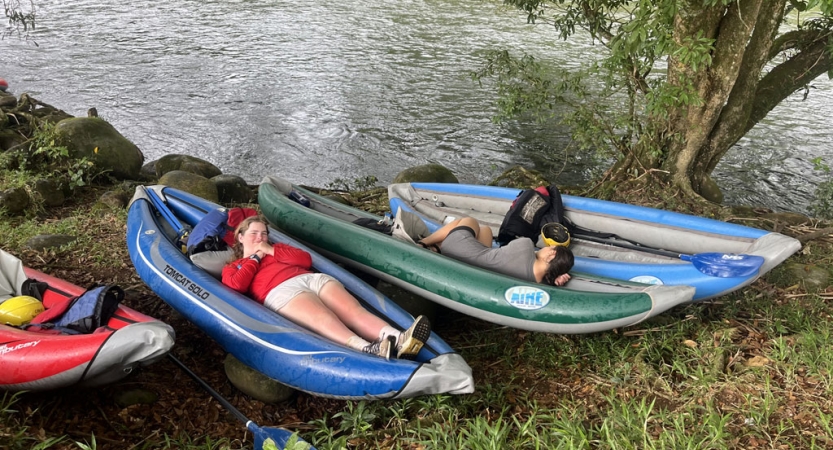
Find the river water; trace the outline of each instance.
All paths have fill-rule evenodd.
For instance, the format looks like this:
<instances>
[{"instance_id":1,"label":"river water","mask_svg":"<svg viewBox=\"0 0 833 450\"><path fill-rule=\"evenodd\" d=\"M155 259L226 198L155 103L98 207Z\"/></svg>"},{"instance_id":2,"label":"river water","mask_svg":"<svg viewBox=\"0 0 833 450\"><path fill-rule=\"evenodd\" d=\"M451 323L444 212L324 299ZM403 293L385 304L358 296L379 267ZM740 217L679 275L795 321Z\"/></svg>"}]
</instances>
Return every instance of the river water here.
<instances>
[{"instance_id":1,"label":"river water","mask_svg":"<svg viewBox=\"0 0 833 450\"><path fill-rule=\"evenodd\" d=\"M37 0L37 27L27 41L8 36L0 42L0 73L15 94L25 93L79 117L91 107L143 150L148 162L170 153L186 153L211 161L226 173L241 175L253 184L269 173L315 187L371 175L388 184L402 168L433 162L451 168L462 182L485 183L515 163L540 169L560 185L585 181L594 170L588 158L565 152L569 142L566 130L519 123L494 124L494 90L471 81L470 72L478 68L487 49L506 48L517 54L523 51L563 66L574 66L594 54L593 48L558 40L550 28L529 26L517 12L480 0L362 0L346 3L315 0L301 4L284 0L183 0L172 2L141 0L125 2ZM733 149L713 174L729 204L761 205L780 210L807 212L817 183L824 179L809 160L820 156L833 166L833 133L829 125L833 110L833 82L818 79L805 102L800 92L787 100Z\"/></svg>"}]
</instances>

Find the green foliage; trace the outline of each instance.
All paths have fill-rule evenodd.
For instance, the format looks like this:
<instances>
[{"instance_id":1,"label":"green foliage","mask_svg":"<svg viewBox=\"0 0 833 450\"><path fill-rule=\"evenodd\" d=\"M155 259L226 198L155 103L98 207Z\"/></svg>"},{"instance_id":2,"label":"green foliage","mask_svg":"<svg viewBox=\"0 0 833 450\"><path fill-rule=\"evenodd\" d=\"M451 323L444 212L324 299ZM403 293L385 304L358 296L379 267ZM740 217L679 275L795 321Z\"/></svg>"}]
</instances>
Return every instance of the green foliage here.
<instances>
[{"instance_id":1,"label":"green foliage","mask_svg":"<svg viewBox=\"0 0 833 450\"><path fill-rule=\"evenodd\" d=\"M24 156L24 160L20 162L22 166L31 166L35 164L45 164L45 169L53 177L66 179L71 190L86 185L100 174L95 172L94 163L86 158L76 159L71 156L67 147L61 144L56 134L54 125L47 123L39 127L35 132L33 138L31 156L35 161L27 161L28 156Z\"/></svg>"},{"instance_id":2,"label":"green foliage","mask_svg":"<svg viewBox=\"0 0 833 450\"><path fill-rule=\"evenodd\" d=\"M277 445L273 439L269 438L265 439L262 446L262 450L309 450L310 449L310 445L302 440L299 439L297 433L293 433L287 441L285 446L281 449Z\"/></svg>"},{"instance_id":3,"label":"green foliage","mask_svg":"<svg viewBox=\"0 0 833 450\"><path fill-rule=\"evenodd\" d=\"M53 447L65 440L65 436L45 438L41 440L31 437L27 432L29 428L23 424L27 423L25 418L20 417L21 411L14 409L14 405L18 402L23 394L23 392L10 393L5 391L0 398L0 441L4 446L1 448L12 450L45 450Z\"/></svg>"},{"instance_id":4,"label":"green foliage","mask_svg":"<svg viewBox=\"0 0 833 450\"><path fill-rule=\"evenodd\" d=\"M637 146L657 160L663 160L667 146L667 140L676 138L667 132L673 111L702 102L690 78L680 75L673 84L667 81L663 71L657 71L668 57L695 72L710 64L714 41L703 36L702 32L677 42L672 37L673 20L677 10L676 1L642 2L616 1L582 3L580 8L576 2L509 0L505 2L527 12L529 22L535 23L546 18L552 23L562 39L566 39L584 30L594 42L602 42L609 50L604 58L585 61L583 69L569 73L541 63L529 55L514 57L506 49L488 53L483 68L472 74L474 80L496 79L499 111L495 119L499 121L531 115L540 121L555 119L570 127L578 150L595 152L600 160L630 155ZM548 7L553 15L544 15Z\"/></svg>"},{"instance_id":5,"label":"green foliage","mask_svg":"<svg viewBox=\"0 0 833 450\"><path fill-rule=\"evenodd\" d=\"M815 191L814 199L811 205L811 210L816 217L823 219L833 219L833 174L831 174L831 168L823 161L820 156L811 160L814 165L814 170L822 172L826 179L819 183Z\"/></svg>"},{"instance_id":6,"label":"green foliage","mask_svg":"<svg viewBox=\"0 0 833 450\"><path fill-rule=\"evenodd\" d=\"M697 181L739 137L725 129L741 130L734 121L751 119L733 115L731 107L721 111L730 101L737 109L767 102L747 94L735 95L735 89L754 87L766 73L740 73L735 80L731 61L742 58L753 62L754 52L743 53L743 49L767 48L770 38L753 35L753 43L739 25L736 31L723 31L723 26L733 27L733 21L723 20L734 12L738 2L719 0L699 2L612 0L593 1L569 0L504 0L505 4L525 12L527 23L552 26L560 39L585 40L600 49L595 60L591 57L577 62L581 68L570 73L527 55L498 50L488 54L483 68L471 75L478 81L495 79L498 95L496 120L536 118L540 121L555 120L570 127L576 148L584 156L592 152L601 161L619 160L610 174L636 176L656 168L665 173L681 170L691 182ZM829 52L833 55L833 41L829 32L833 27L833 0L790 0L790 26L818 31L807 36L828 36ZM690 133L699 147L694 155L681 153L682 142ZM754 62L771 69L773 63L786 66L787 57L776 61L773 54ZM785 14L777 10L772 18L742 17L744 26L751 21L786 20ZM694 129L689 121L701 117L720 117L715 121L703 121L704 130ZM786 49L789 58L805 50L797 47ZM771 97L788 96L793 90L785 88ZM729 122L735 123L729 129L719 125Z\"/></svg>"}]
</instances>

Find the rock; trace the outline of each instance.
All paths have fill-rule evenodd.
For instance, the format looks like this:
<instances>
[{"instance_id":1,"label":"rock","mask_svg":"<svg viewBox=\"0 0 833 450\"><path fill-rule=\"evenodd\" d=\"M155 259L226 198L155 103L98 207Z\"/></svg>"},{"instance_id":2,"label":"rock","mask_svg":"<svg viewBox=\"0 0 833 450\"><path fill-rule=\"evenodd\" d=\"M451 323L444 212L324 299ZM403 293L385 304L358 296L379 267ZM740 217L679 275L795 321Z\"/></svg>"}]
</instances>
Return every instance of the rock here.
<instances>
[{"instance_id":1,"label":"rock","mask_svg":"<svg viewBox=\"0 0 833 450\"><path fill-rule=\"evenodd\" d=\"M65 119L58 122L55 128L56 133L62 143L66 145L72 157L80 159L85 157L96 165L96 169L108 171L110 175L120 179L137 179L145 158L137 146L120 134L112 125L98 117L81 117Z\"/></svg>"},{"instance_id":2,"label":"rock","mask_svg":"<svg viewBox=\"0 0 833 450\"><path fill-rule=\"evenodd\" d=\"M26 141L24 137L18 132L12 129L1 129L3 125L2 120L4 116L2 112L0 112L0 152L8 150L16 146L20 145Z\"/></svg>"},{"instance_id":3,"label":"rock","mask_svg":"<svg viewBox=\"0 0 833 450\"><path fill-rule=\"evenodd\" d=\"M719 187L709 175L706 175L700 186L700 195L707 200L717 204L722 204L724 199L723 194Z\"/></svg>"},{"instance_id":4,"label":"rock","mask_svg":"<svg viewBox=\"0 0 833 450\"><path fill-rule=\"evenodd\" d=\"M168 186L185 191L216 203L220 201L217 186L210 180L202 176L186 171L175 170L166 173L159 178L159 184Z\"/></svg>"},{"instance_id":5,"label":"rock","mask_svg":"<svg viewBox=\"0 0 833 450\"><path fill-rule=\"evenodd\" d=\"M160 178L169 172L177 170L200 175L208 179L222 174L221 170L209 162L189 155L170 154L162 157L155 162L156 177Z\"/></svg>"},{"instance_id":6,"label":"rock","mask_svg":"<svg viewBox=\"0 0 833 450\"><path fill-rule=\"evenodd\" d=\"M0 209L11 215L17 215L24 212L31 202L30 196L23 187L18 187L16 188L11 188L4 191L0 192Z\"/></svg>"},{"instance_id":7,"label":"rock","mask_svg":"<svg viewBox=\"0 0 833 450\"><path fill-rule=\"evenodd\" d=\"M15 107L17 104L17 98L11 94L6 93L4 94L0 94L0 107L4 107L11 108Z\"/></svg>"},{"instance_id":8,"label":"rock","mask_svg":"<svg viewBox=\"0 0 833 450\"><path fill-rule=\"evenodd\" d=\"M156 161L151 161L142 166L140 173L139 179L146 181L153 181L157 180L156 169Z\"/></svg>"},{"instance_id":9,"label":"rock","mask_svg":"<svg viewBox=\"0 0 833 450\"><path fill-rule=\"evenodd\" d=\"M117 405L122 408L125 408L129 406L140 404L154 404L158 399L158 393L144 389L131 389L117 392L114 395L114 400Z\"/></svg>"},{"instance_id":10,"label":"rock","mask_svg":"<svg viewBox=\"0 0 833 450\"><path fill-rule=\"evenodd\" d=\"M243 178L235 175L226 175L222 174L213 177L210 179L217 187L219 199L221 203L250 203L254 198L254 193Z\"/></svg>"},{"instance_id":11,"label":"rock","mask_svg":"<svg viewBox=\"0 0 833 450\"><path fill-rule=\"evenodd\" d=\"M404 170L397 175L392 183L422 182L459 183L458 179L450 170L439 164L426 164L409 168Z\"/></svg>"},{"instance_id":12,"label":"rock","mask_svg":"<svg viewBox=\"0 0 833 450\"><path fill-rule=\"evenodd\" d=\"M63 204L66 198L62 188L61 184L53 180L41 179L34 182L33 189L41 199L44 205L50 207L59 206Z\"/></svg>"},{"instance_id":13,"label":"rock","mask_svg":"<svg viewBox=\"0 0 833 450\"><path fill-rule=\"evenodd\" d=\"M224 362L224 366L225 372L230 382L238 389L242 392L258 400L268 403L275 403L287 400L293 395L295 390L245 365L232 355L228 354Z\"/></svg>"},{"instance_id":14,"label":"rock","mask_svg":"<svg viewBox=\"0 0 833 450\"><path fill-rule=\"evenodd\" d=\"M42 250L59 247L73 242L77 239L75 236L65 235L39 235L28 239L25 245L30 248L36 250Z\"/></svg>"},{"instance_id":15,"label":"rock","mask_svg":"<svg viewBox=\"0 0 833 450\"><path fill-rule=\"evenodd\" d=\"M792 263L786 263L784 269L784 275L794 284L801 284L809 292L818 292L828 287L830 283L830 273L827 268L820 267L814 264Z\"/></svg>"},{"instance_id":16,"label":"rock","mask_svg":"<svg viewBox=\"0 0 833 450\"><path fill-rule=\"evenodd\" d=\"M507 187L523 189L539 187L540 186L548 186L552 183L548 180L539 172L535 170L527 169L521 166L515 166L509 168L491 182L489 185L503 187Z\"/></svg>"},{"instance_id":17,"label":"rock","mask_svg":"<svg viewBox=\"0 0 833 450\"><path fill-rule=\"evenodd\" d=\"M109 208L110 209L118 210L126 208L128 203L130 200L130 196L126 192L119 190L114 191L109 191L103 194L98 200L100 204Z\"/></svg>"}]
</instances>

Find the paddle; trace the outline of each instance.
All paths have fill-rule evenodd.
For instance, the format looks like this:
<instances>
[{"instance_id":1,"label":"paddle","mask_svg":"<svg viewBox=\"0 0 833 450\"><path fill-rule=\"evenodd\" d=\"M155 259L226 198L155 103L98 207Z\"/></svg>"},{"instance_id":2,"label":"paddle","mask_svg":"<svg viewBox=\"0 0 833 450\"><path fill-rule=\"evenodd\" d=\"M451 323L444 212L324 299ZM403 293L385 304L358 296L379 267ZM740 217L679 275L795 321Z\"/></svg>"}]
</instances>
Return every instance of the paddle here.
<instances>
[{"instance_id":1,"label":"paddle","mask_svg":"<svg viewBox=\"0 0 833 450\"><path fill-rule=\"evenodd\" d=\"M176 240L177 244L181 246L181 250L185 253L188 234L190 230L181 223L153 189L147 189L146 187L145 191L154 206L171 226L177 229L177 236Z\"/></svg>"},{"instance_id":2,"label":"paddle","mask_svg":"<svg viewBox=\"0 0 833 450\"><path fill-rule=\"evenodd\" d=\"M578 239L604 244L675 258L691 262L699 271L710 276L725 278L750 276L756 273L765 261L763 257L755 255L710 252L690 255L672 252L620 241L577 234L574 236Z\"/></svg>"},{"instance_id":3,"label":"paddle","mask_svg":"<svg viewBox=\"0 0 833 450\"><path fill-rule=\"evenodd\" d=\"M303 449L316 450L311 445L299 438L295 439L291 439L294 434L290 431L282 428L270 427L261 427L251 420L250 420L217 392L212 389L205 381L200 378L171 353L167 356L187 374L196 381L213 397L239 420L245 424L248 430L252 432L254 436L254 450L266 450L279 449L298 450ZM292 445L287 446L288 443Z\"/></svg>"}]
</instances>

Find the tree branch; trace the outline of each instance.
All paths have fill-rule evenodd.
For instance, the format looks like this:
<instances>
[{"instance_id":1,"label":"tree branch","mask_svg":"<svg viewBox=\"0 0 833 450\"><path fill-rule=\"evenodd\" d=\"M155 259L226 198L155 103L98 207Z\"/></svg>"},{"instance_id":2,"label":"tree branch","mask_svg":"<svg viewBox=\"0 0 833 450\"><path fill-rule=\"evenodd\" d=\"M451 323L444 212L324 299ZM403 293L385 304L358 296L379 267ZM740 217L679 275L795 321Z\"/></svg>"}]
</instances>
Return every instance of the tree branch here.
<instances>
[{"instance_id":1,"label":"tree branch","mask_svg":"<svg viewBox=\"0 0 833 450\"><path fill-rule=\"evenodd\" d=\"M743 135L767 115L771 110L787 97L800 88L808 84L821 75L833 69L833 62L825 41L816 41L788 60L775 67L760 80L756 93L754 106L747 122L743 130Z\"/></svg>"}]
</instances>

